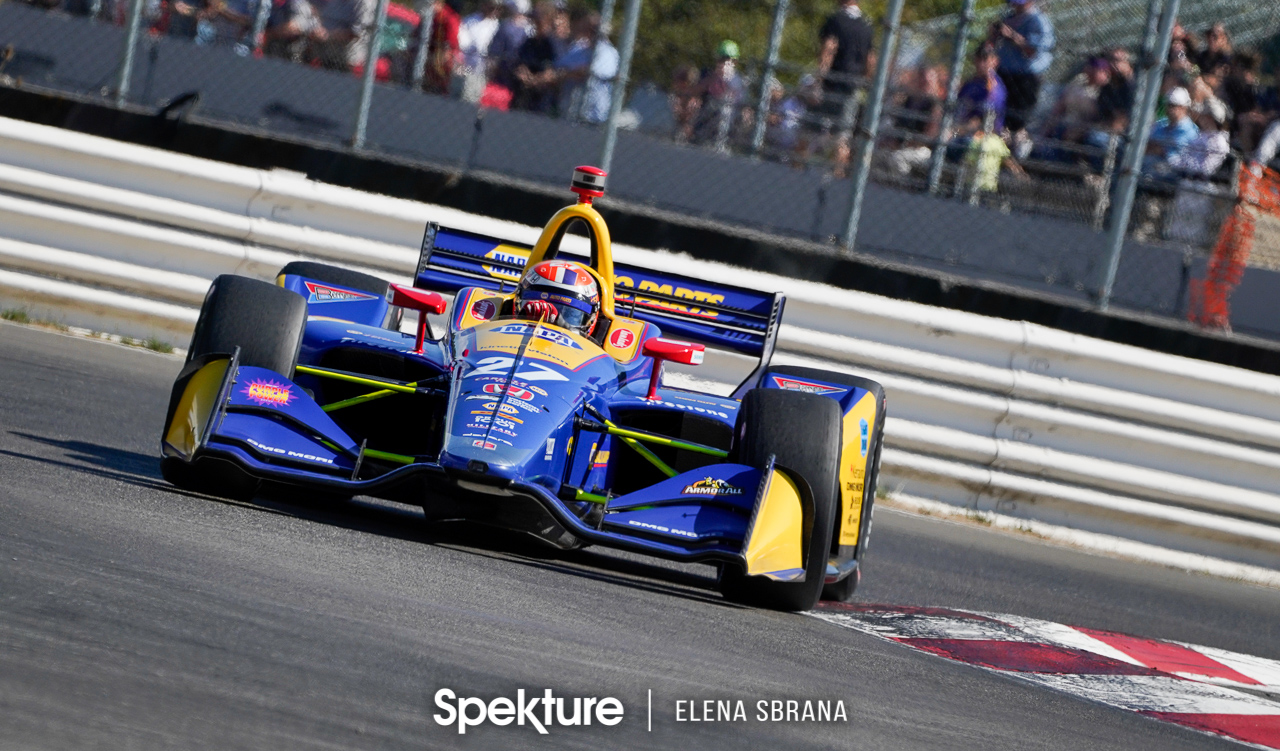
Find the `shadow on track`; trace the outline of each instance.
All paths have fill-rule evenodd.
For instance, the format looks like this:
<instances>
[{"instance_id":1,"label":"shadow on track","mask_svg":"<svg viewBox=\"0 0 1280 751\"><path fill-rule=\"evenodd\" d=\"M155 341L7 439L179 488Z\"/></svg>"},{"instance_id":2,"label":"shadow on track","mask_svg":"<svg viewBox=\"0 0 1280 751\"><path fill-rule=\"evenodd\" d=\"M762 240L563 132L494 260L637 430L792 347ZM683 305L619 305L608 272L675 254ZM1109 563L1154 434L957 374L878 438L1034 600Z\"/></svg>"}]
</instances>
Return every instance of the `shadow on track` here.
<instances>
[{"instance_id":1,"label":"shadow on track","mask_svg":"<svg viewBox=\"0 0 1280 751\"><path fill-rule=\"evenodd\" d=\"M0 454L140 487L196 499L257 510L379 536L451 549L497 560L510 561L556 573L616 584L620 586L738 608L716 594L714 578L589 550L562 551L545 545L519 532L464 522L426 523L418 507L366 497L347 499L307 495L294 489L268 486L249 502L184 491L160 479L159 457L85 441L59 439L11 430L11 435L66 452L63 460L0 449Z\"/></svg>"}]
</instances>

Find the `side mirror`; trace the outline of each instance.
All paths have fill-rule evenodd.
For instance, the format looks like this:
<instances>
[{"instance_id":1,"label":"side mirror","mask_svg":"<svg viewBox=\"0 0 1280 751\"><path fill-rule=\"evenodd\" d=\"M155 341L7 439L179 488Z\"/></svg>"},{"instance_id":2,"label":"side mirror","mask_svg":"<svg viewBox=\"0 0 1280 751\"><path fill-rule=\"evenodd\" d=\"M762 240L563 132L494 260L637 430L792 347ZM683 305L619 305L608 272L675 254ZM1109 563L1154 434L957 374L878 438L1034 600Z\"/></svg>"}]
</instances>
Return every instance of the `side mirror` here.
<instances>
[{"instance_id":1,"label":"side mirror","mask_svg":"<svg viewBox=\"0 0 1280 751\"><path fill-rule=\"evenodd\" d=\"M445 300L439 293L393 283L390 286L393 292L391 305L419 311L419 316L415 352L422 354L429 323L426 313L443 314L448 306Z\"/></svg>"},{"instance_id":2,"label":"side mirror","mask_svg":"<svg viewBox=\"0 0 1280 751\"><path fill-rule=\"evenodd\" d=\"M705 351L705 345L660 338L653 338L645 342L642 350L644 355L651 358L655 361L651 374L647 398L651 400L657 400L657 390L661 377L663 361L670 361L688 365L699 365L703 362Z\"/></svg>"}]
</instances>

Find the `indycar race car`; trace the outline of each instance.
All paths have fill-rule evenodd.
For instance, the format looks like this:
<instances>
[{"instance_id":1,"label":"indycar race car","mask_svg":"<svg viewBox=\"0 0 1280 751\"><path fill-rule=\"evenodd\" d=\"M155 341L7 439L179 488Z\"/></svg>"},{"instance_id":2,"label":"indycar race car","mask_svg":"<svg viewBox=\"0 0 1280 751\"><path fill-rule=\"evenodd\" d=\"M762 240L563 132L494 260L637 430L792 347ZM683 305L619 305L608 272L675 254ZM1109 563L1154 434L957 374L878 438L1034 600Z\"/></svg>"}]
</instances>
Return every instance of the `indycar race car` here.
<instances>
[{"instance_id":1,"label":"indycar race car","mask_svg":"<svg viewBox=\"0 0 1280 751\"><path fill-rule=\"evenodd\" d=\"M274 283L226 274L215 279L203 304L183 368L175 381L161 440L163 476L185 490L249 498L265 483L325 496L375 495L423 506L427 521L463 520L523 531L564 550L595 544L673 560L717 565L719 590L731 601L781 610L809 610L821 597L847 601L855 591L868 542L886 409L881 385L849 374L770 364L785 297L613 262L608 228L591 200L603 194L604 172L584 166L573 175L579 202L556 212L533 247L429 224L412 286L396 285L366 274L313 262L290 262ZM700 364L707 346L754 357L755 369L727 398L662 384L664 363ZM576 223L590 239L590 257L561 252L562 237ZM399 331L405 309L418 311L416 333ZM429 316L448 312L443 332L434 331Z\"/></svg>"}]
</instances>

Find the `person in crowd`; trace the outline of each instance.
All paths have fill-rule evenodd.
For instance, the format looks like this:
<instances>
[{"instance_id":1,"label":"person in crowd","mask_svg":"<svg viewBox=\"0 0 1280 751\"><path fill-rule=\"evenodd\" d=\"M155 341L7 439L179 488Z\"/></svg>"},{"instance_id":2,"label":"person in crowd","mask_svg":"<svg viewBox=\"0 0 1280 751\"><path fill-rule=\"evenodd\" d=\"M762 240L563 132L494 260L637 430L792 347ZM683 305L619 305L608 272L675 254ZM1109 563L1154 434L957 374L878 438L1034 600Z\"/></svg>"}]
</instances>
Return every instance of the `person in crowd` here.
<instances>
[{"instance_id":1,"label":"person in crowd","mask_svg":"<svg viewBox=\"0 0 1280 751\"><path fill-rule=\"evenodd\" d=\"M1178 87L1170 91L1166 98L1166 116L1156 121L1150 134L1144 166L1144 171L1154 171L1182 152L1199 134L1199 130L1190 117L1191 98L1186 89Z\"/></svg>"},{"instance_id":2,"label":"person in crowd","mask_svg":"<svg viewBox=\"0 0 1280 751\"><path fill-rule=\"evenodd\" d=\"M453 72L461 55L460 50L461 0L435 0L432 6L432 18L431 37L429 41L427 64L423 81L424 90L432 93L449 94Z\"/></svg>"},{"instance_id":3,"label":"person in crowd","mask_svg":"<svg viewBox=\"0 0 1280 751\"><path fill-rule=\"evenodd\" d=\"M1108 54L1107 58L1110 63L1110 75L1107 83L1099 92L1097 101L1098 109L1097 125L1096 129L1108 134L1115 133L1123 133L1128 124L1136 94L1135 77L1128 50L1122 48L1114 48Z\"/></svg>"},{"instance_id":4,"label":"person in crowd","mask_svg":"<svg viewBox=\"0 0 1280 751\"><path fill-rule=\"evenodd\" d=\"M1195 57L1195 62L1202 73L1231 65L1233 58L1232 44L1225 25L1221 23L1216 23L1205 31L1204 43L1203 48L1199 49Z\"/></svg>"},{"instance_id":5,"label":"person in crowd","mask_svg":"<svg viewBox=\"0 0 1280 751\"><path fill-rule=\"evenodd\" d=\"M1219 100L1215 98L1207 101L1202 112L1193 118L1199 130L1198 135L1182 150L1169 156L1165 163L1170 170L1188 176L1206 178L1213 175L1220 169L1230 152L1229 138L1225 128L1227 120L1227 107Z\"/></svg>"},{"instance_id":6,"label":"person in crowd","mask_svg":"<svg viewBox=\"0 0 1280 751\"><path fill-rule=\"evenodd\" d=\"M252 40L248 40L257 12L258 4L257 0L217 0L213 7L210 20L215 34L215 43L223 45L251 44Z\"/></svg>"},{"instance_id":7,"label":"person in crowd","mask_svg":"<svg viewBox=\"0 0 1280 751\"><path fill-rule=\"evenodd\" d=\"M1260 57L1247 51L1236 54L1227 77L1223 84L1223 99L1234 115L1232 134L1244 152L1249 153L1257 148L1263 133L1271 119L1271 114L1263 110L1263 89L1259 81Z\"/></svg>"},{"instance_id":8,"label":"person in crowd","mask_svg":"<svg viewBox=\"0 0 1280 751\"><path fill-rule=\"evenodd\" d=\"M272 0L264 35L265 55L290 60L294 62L303 62L306 58L309 41L319 25L314 9L308 0Z\"/></svg>"},{"instance_id":9,"label":"person in crowd","mask_svg":"<svg viewBox=\"0 0 1280 751\"><path fill-rule=\"evenodd\" d=\"M976 114L962 125L970 134L965 152L965 160L972 172L973 187L979 192L997 192L999 188L999 176L1002 168L1008 169L1012 173L1019 176L1025 176L1025 172L1013 156L1005 137L997 132L984 130L982 119Z\"/></svg>"},{"instance_id":10,"label":"person in crowd","mask_svg":"<svg viewBox=\"0 0 1280 751\"><path fill-rule=\"evenodd\" d=\"M839 128L851 128L853 124L843 122L851 111L857 82L866 76L873 62L873 31L861 11L858 0L842 0L840 8L825 19L819 31L820 49L816 77L820 84L820 97L810 121L815 130L823 134L829 134Z\"/></svg>"},{"instance_id":11,"label":"person in crowd","mask_svg":"<svg viewBox=\"0 0 1280 751\"><path fill-rule=\"evenodd\" d=\"M704 144L719 144L727 138L733 125L737 108L743 103L746 93L746 85L737 69L737 63L740 53L738 45L733 40L723 40L718 46L716 52L717 63L704 73L698 85L698 91L701 102L694 127L693 142Z\"/></svg>"},{"instance_id":12,"label":"person in crowd","mask_svg":"<svg viewBox=\"0 0 1280 751\"><path fill-rule=\"evenodd\" d=\"M556 114L559 77L554 63L561 53L561 43L556 34L556 19L558 11L552 3L539 3L534 12L534 22L535 32L521 45L514 70L515 86L512 104L513 108L553 115Z\"/></svg>"},{"instance_id":13,"label":"person in crowd","mask_svg":"<svg viewBox=\"0 0 1280 751\"><path fill-rule=\"evenodd\" d=\"M980 45L973 55L975 73L963 83L958 93L956 121L961 124L961 132L976 118L979 128L985 119L986 112L991 111L994 117L991 132L1002 133L1005 129L1008 95L1003 77L999 75L1000 60L996 46L988 42Z\"/></svg>"},{"instance_id":14,"label":"person in crowd","mask_svg":"<svg viewBox=\"0 0 1280 751\"><path fill-rule=\"evenodd\" d=\"M1097 99L1097 113L1093 125L1084 136L1084 143L1101 151L1108 149L1112 139L1123 136L1127 128L1136 94L1134 74L1128 51L1123 48L1114 48L1108 52L1107 59L1110 63L1109 81L1100 89ZM1102 167L1102 156L1096 156L1092 158L1095 167Z\"/></svg>"},{"instance_id":15,"label":"person in crowd","mask_svg":"<svg viewBox=\"0 0 1280 751\"><path fill-rule=\"evenodd\" d=\"M1025 129L1038 103L1043 75L1052 63L1053 57L1052 51L1056 42L1052 22L1037 6L1036 0L1007 0L1010 9L1005 17L991 26L988 40L996 46L999 57L999 74L1008 93L1006 122L1009 130L1017 136L1025 136Z\"/></svg>"},{"instance_id":16,"label":"person in crowd","mask_svg":"<svg viewBox=\"0 0 1280 751\"><path fill-rule=\"evenodd\" d=\"M363 64L368 44L368 35L372 33L376 5L375 0L310 0L316 20L309 33L310 55L313 61L329 69L346 71Z\"/></svg>"},{"instance_id":17,"label":"person in crowd","mask_svg":"<svg viewBox=\"0 0 1280 751\"><path fill-rule=\"evenodd\" d=\"M674 122L674 138L677 143L687 143L692 141L694 125L701 107L701 100L698 89L701 76L696 67L686 63L677 67L673 74L669 97L670 105Z\"/></svg>"},{"instance_id":18,"label":"person in crowd","mask_svg":"<svg viewBox=\"0 0 1280 751\"><path fill-rule=\"evenodd\" d=\"M574 25L574 34L568 48L554 63L560 77L560 114L591 123L602 123L607 119L611 103L612 86L619 69L619 54L606 37L600 37L601 18L598 13L590 12L581 16Z\"/></svg>"},{"instance_id":19,"label":"person in crowd","mask_svg":"<svg viewBox=\"0 0 1280 751\"><path fill-rule=\"evenodd\" d=\"M1083 143L1088 134L1100 122L1098 100L1103 90L1110 82L1112 68L1109 60L1102 57L1093 57L1086 62L1085 69L1064 86L1045 124L1044 133L1051 138L1070 143Z\"/></svg>"},{"instance_id":20,"label":"person in crowd","mask_svg":"<svg viewBox=\"0 0 1280 751\"><path fill-rule=\"evenodd\" d=\"M789 94L780 82L775 78L769 78L769 98L765 124L765 151L778 161L789 162L793 160L799 141L800 127L805 114L805 106L800 97L793 93Z\"/></svg>"},{"instance_id":21,"label":"person in crowd","mask_svg":"<svg viewBox=\"0 0 1280 751\"><path fill-rule=\"evenodd\" d=\"M461 98L465 101L476 103L482 97L487 79L487 57L490 45L500 25L500 7L497 0L482 0L476 11L463 18L460 24L458 34L458 46L461 60L459 70L463 79Z\"/></svg>"},{"instance_id":22,"label":"person in crowd","mask_svg":"<svg viewBox=\"0 0 1280 751\"><path fill-rule=\"evenodd\" d=\"M165 5L166 14L161 23L166 27L166 31L169 36L195 41L199 40L203 27L207 26L215 10L210 4L210 0L173 0Z\"/></svg>"},{"instance_id":23,"label":"person in crowd","mask_svg":"<svg viewBox=\"0 0 1280 751\"><path fill-rule=\"evenodd\" d=\"M910 70L904 75L903 84L904 91L897 108L899 116L895 118L895 129L902 135L898 146L890 155L890 165L901 175L906 176L913 168L927 165L932 153L933 144L940 132L943 103L946 97L945 75L938 67L923 65Z\"/></svg>"},{"instance_id":24,"label":"person in crowd","mask_svg":"<svg viewBox=\"0 0 1280 751\"><path fill-rule=\"evenodd\" d=\"M503 9L503 17L489 47L489 77L484 96L493 101L500 99L510 102L518 85L515 74L521 47L532 33L533 27L528 17L530 0L506 0Z\"/></svg>"}]
</instances>

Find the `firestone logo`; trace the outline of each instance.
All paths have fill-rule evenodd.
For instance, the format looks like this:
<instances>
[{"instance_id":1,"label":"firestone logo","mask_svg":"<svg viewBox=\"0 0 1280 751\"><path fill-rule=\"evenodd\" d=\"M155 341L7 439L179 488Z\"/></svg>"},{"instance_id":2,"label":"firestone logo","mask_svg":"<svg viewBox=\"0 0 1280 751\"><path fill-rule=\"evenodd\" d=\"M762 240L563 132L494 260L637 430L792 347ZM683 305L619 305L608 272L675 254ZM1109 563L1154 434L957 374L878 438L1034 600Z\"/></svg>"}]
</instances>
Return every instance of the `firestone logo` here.
<instances>
[{"instance_id":1,"label":"firestone logo","mask_svg":"<svg viewBox=\"0 0 1280 751\"><path fill-rule=\"evenodd\" d=\"M530 725L539 735L549 734L548 727L561 726L590 726L594 720L599 725L614 726L622 722L625 709L617 698L575 697L571 699L554 696L552 689L546 689L542 697L533 696L526 701L525 689L518 689L516 698L499 697L487 702L477 697L458 697L452 689L442 688L436 692L434 702L443 712L432 717L441 726L457 726L459 735L465 734L468 727L476 727L488 723L499 726L507 726L514 722L520 726Z\"/></svg>"}]
</instances>

